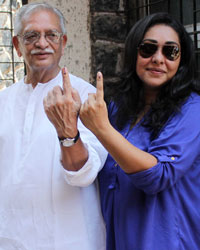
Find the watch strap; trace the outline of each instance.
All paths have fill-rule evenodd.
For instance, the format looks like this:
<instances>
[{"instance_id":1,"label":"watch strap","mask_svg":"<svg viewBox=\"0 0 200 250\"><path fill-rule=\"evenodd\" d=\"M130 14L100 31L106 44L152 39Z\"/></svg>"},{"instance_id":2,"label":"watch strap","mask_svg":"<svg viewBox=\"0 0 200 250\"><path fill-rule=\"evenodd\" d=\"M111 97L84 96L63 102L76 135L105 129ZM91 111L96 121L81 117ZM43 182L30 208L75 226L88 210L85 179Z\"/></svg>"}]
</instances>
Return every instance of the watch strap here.
<instances>
[{"instance_id":1,"label":"watch strap","mask_svg":"<svg viewBox=\"0 0 200 250\"><path fill-rule=\"evenodd\" d=\"M77 133L77 134L74 138L70 138L66 137L67 138L63 137L65 138L61 137L63 138L59 137L58 138L59 140L62 145L65 141L72 142L74 143L72 144L75 144L79 138L80 136L79 129Z\"/></svg>"}]
</instances>

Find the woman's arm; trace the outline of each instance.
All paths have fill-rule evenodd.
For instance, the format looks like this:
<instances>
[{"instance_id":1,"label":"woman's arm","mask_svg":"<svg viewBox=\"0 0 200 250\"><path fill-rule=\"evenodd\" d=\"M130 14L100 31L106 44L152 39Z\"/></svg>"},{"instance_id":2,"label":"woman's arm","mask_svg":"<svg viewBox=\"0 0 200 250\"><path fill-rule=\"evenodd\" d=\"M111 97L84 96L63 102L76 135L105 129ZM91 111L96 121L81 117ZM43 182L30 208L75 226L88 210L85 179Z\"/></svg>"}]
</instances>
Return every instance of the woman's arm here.
<instances>
[{"instance_id":1,"label":"woman's arm","mask_svg":"<svg viewBox=\"0 0 200 250\"><path fill-rule=\"evenodd\" d=\"M104 100L103 85L103 78L102 74L98 71L97 78L97 89L96 94L90 94L87 99L85 103L81 107L80 114L80 118L85 126L92 131L99 140L116 161L123 170L127 173L134 173L142 171L150 168L157 164L157 159L152 155L146 152L139 149L130 143L117 131L113 127L110 123L108 118L108 114L106 104Z\"/></svg>"}]
</instances>

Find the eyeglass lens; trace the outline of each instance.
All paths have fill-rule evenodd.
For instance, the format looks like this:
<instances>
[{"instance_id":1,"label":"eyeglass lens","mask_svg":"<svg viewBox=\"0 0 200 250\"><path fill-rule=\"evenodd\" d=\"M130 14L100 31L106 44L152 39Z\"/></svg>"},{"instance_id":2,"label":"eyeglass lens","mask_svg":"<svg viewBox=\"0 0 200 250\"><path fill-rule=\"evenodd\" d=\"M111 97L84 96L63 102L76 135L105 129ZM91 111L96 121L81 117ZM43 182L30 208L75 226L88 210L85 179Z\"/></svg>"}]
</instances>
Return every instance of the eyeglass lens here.
<instances>
[{"instance_id":1,"label":"eyeglass lens","mask_svg":"<svg viewBox=\"0 0 200 250\"><path fill-rule=\"evenodd\" d=\"M30 31L32 32L28 32L23 35L23 40L25 44L30 44L36 42L40 39L41 35L40 33L35 31ZM57 31L50 31L46 33L45 34L44 36L46 40L50 42L57 43L59 42L60 38L62 35L62 33L60 33Z\"/></svg>"},{"instance_id":2,"label":"eyeglass lens","mask_svg":"<svg viewBox=\"0 0 200 250\"><path fill-rule=\"evenodd\" d=\"M162 52L165 57L169 60L173 61L177 59L179 57L180 53L180 51L177 45L172 45L168 44L170 45L164 45L162 48ZM149 43L141 43L139 47L139 53L143 58L147 58L153 56L151 55L155 54L158 48L158 46L157 44Z\"/></svg>"}]
</instances>

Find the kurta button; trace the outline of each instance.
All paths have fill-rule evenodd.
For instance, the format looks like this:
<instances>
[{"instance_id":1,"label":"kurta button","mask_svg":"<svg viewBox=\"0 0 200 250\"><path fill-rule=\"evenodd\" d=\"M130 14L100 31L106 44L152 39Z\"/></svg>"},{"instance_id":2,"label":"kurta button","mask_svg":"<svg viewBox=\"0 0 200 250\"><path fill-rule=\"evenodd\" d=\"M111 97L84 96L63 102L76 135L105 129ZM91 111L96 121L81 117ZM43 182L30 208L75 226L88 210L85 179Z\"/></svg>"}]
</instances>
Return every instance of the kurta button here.
<instances>
[{"instance_id":1,"label":"kurta button","mask_svg":"<svg viewBox=\"0 0 200 250\"><path fill-rule=\"evenodd\" d=\"M171 160L175 160L175 157L171 157Z\"/></svg>"},{"instance_id":2,"label":"kurta button","mask_svg":"<svg viewBox=\"0 0 200 250\"><path fill-rule=\"evenodd\" d=\"M114 166L117 167L118 165L116 162Z\"/></svg>"}]
</instances>

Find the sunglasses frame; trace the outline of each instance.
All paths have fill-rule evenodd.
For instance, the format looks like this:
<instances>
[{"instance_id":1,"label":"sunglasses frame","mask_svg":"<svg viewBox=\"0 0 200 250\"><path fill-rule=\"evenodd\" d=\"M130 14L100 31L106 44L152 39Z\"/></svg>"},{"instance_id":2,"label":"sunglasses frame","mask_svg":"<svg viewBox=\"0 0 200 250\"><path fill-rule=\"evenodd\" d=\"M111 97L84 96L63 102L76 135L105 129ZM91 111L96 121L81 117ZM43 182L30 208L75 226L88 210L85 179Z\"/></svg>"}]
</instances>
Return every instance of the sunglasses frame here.
<instances>
[{"instance_id":1,"label":"sunglasses frame","mask_svg":"<svg viewBox=\"0 0 200 250\"><path fill-rule=\"evenodd\" d=\"M148 58L154 55L158 49L159 47L159 45L155 43L144 41L138 47L138 51L140 56L144 58ZM179 44L164 44L162 47L162 53L168 60L173 61L177 60L179 58L180 54L180 49L178 45ZM144 51L142 51L142 46L146 46L144 45L149 45L155 48L155 49L152 50L152 53L146 53L146 55ZM169 56L167 53L166 48L170 48L169 47L173 48L171 53Z\"/></svg>"}]
</instances>

